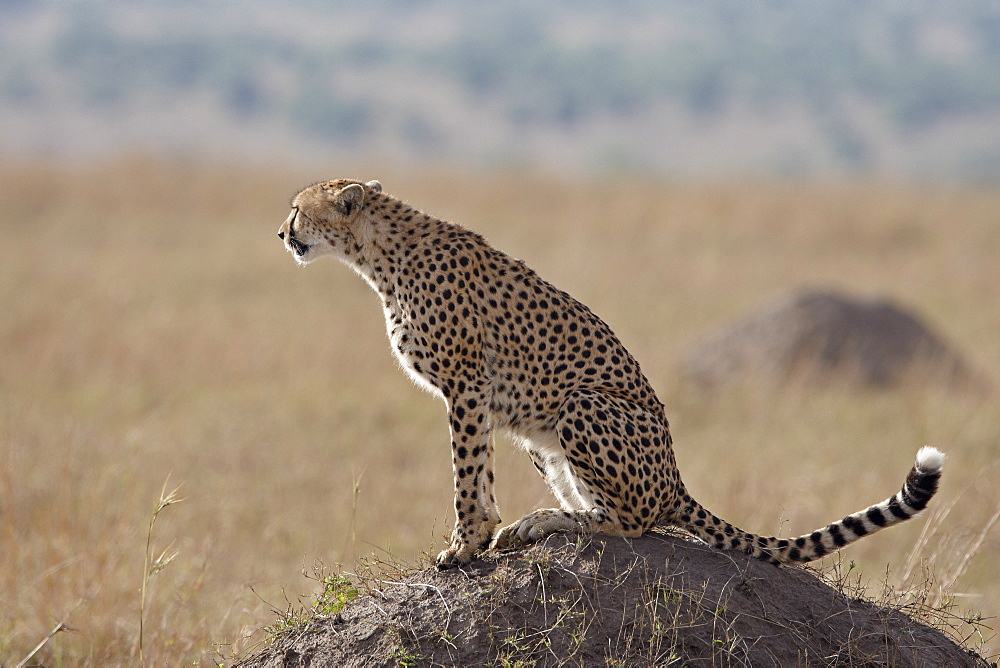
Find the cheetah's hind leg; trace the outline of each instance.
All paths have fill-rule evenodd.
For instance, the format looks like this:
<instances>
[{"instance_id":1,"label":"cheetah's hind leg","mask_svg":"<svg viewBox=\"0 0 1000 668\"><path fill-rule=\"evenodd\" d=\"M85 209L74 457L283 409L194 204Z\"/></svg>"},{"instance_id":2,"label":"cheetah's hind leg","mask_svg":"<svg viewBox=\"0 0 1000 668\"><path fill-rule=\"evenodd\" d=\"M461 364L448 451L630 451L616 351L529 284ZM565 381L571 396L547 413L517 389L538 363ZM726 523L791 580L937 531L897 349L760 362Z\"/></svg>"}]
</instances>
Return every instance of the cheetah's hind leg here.
<instances>
[{"instance_id":1,"label":"cheetah's hind leg","mask_svg":"<svg viewBox=\"0 0 1000 668\"><path fill-rule=\"evenodd\" d=\"M561 532L573 532L585 534L599 533L613 535L626 535L620 528L617 522L607 510L596 508L581 510L564 510L551 508L534 511L498 531L491 544L491 548L496 549L516 548L538 541L552 533Z\"/></svg>"},{"instance_id":2,"label":"cheetah's hind leg","mask_svg":"<svg viewBox=\"0 0 1000 668\"><path fill-rule=\"evenodd\" d=\"M535 442L523 444L535 466L560 504L562 509L540 509L526 515L510 525L499 530L491 543L491 547L502 549L518 547L537 541L552 533L563 531L573 531L581 533L595 533L612 523L604 509L595 509L593 500L577 479L555 435L550 433L536 437Z\"/></svg>"},{"instance_id":3,"label":"cheetah's hind leg","mask_svg":"<svg viewBox=\"0 0 1000 668\"><path fill-rule=\"evenodd\" d=\"M552 493L560 503L561 509L540 509L526 515L512 524L499 530L491 543L492 548L501 549L514 548L535 542L552 533L563 531L586 533L608 532L608 527L615 524L605 510L596 508L591 496L576 477L554 432L548 432L522 444Z\"/></svg>"},{"instance_id":4,"label":"cheetah's hind leg","mask_svg":"<svg viewBox=\"0 0 1000 668\"><path fill-rule=\"evenodd\" d=\"M580 390L569 395L560 410L560 416L554 431L532 439L533 445L526 445L536 466L562 505L563 509L540 509L526 515L497 533L491 545L495 548L509 548L536 541L551 533L562 531L636 537L655 524L660 514L658 510L669 493L670 476L667 472L673 465L666 428L646 411L626 401L591 390Z\"/></svg>"}]
</instances>

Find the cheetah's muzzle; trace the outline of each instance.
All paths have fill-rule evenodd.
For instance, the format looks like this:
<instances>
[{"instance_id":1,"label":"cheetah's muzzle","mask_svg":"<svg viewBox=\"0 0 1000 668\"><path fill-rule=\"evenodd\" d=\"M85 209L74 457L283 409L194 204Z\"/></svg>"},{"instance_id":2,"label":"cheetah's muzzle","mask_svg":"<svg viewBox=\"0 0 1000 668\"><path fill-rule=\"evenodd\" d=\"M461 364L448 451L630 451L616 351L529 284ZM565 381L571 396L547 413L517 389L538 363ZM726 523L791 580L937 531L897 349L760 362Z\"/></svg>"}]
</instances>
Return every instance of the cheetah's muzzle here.
<instances>
[{"instance_id":1,"label":"cheetah's muzzle","mask_svg":"<svg viewBox=\"0 0 1000 668\"><path fill-rule=\"evenodd\" d=\"M291 222L298 213L296 209L278 232L278 237L285 242L286 248L293 251L294 255L299 258L303 256L307 253L311 246L296 238L290 226L290 220ZM286 238L285 225L289 226L287 234L287 241Z\"/></svg>"},{"instance_id":2,"label":"cheetah's muzzle","mask_svg":"<svg viewBox=\"0 0 1000 668\"><path fill-rule=\"evenodd\" d=\"M310 246L299 240L289 233L287 243L297 257L302 257L309 251Z\"/></svg>"}]
</instances>

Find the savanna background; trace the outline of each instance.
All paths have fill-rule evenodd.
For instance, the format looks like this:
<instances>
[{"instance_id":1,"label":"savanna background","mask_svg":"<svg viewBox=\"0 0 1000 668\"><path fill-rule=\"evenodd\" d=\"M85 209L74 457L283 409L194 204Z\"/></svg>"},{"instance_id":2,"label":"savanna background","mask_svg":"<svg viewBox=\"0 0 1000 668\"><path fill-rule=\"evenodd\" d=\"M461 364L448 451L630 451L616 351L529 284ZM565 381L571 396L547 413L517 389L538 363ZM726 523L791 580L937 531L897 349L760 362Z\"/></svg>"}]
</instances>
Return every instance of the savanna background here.
<instances>
[{"instance_id":1,"label":"savanna background","mask_svg":"<svg viewBox=\"0 0 1000 668\"><path fill-rule=\"evenodd\" d=\"M291 194L310 181L346 176L381 180L386 190L437 216L465 223L600 313L637 357L668 407L681 470L692 493L716 513L750 530L787 536L813 529L897 490L918 446L930 443L949 453L942 490L925 518L853 545L841 556L874 590L932 585L940 601L987 618L970 642L996 657L999 606L1000 338L1000 12L993 3L811 3L795 7L725 2L524 3L398 2L379 4L141 2L122 4L71 1L0 4L0 665L16 665L63 622L30 662L48 665L133 665L140 657L155 665L223 662L266 638L260 628L316 585L299 571L370 557L415 562L440 548L451 524L451 473L443 405L411 386L390 357L378 301L353 273L332 261L298 268L275 236ZM987 380L984 391L960 392L921 382L881 391L834 383L739 384L713 395L694 391L674 369L683 346L777 296L814 286L894 300L923 318ZM498 493L505 520L552 501L526 460L498 436ZM153 514L162 495L180 484L179 501Z\"/></svg>"}]
</instances>

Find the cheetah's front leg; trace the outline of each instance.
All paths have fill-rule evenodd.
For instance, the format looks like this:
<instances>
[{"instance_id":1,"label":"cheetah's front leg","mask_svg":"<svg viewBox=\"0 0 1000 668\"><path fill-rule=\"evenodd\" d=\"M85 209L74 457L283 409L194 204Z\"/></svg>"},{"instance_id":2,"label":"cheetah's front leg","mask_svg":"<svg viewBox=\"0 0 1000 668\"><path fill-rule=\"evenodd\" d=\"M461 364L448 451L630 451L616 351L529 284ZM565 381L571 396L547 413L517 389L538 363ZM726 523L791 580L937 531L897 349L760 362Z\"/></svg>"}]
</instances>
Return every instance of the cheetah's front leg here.
<instances>
[{"instance_id":1,"label":"cheetah's front leg","mask_svg":"<svg viewBox=\"0 0 1000 668\"><path fill-rule=\"evenodd\" d=\"M493 456L488 413L488 400L484 395L469 393L448 402L455 490L456 523L451 536L450 546L439 554L436 561L441 569L467 564L475 553L489 544L494 528L501 522L493 488Z\"/></svg>"}]
</instances>

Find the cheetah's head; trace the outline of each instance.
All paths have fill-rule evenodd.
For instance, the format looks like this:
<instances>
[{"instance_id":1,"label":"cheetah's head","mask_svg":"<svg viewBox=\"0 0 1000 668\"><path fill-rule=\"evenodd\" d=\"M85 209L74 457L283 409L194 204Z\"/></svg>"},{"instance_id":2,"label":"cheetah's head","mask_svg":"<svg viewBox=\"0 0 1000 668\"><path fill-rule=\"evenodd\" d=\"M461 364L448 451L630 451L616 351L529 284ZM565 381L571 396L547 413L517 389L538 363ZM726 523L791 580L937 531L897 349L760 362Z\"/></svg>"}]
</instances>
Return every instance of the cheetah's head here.
<instances>
[{"instance_id":1,"label":"cheetah's head","mask_svg":"<svg viewBox=\"0 0 1000 668\"><path fill-rule=\"evenodd\" d=\"M304 189L291 199L291 213L279 229L278 236L300 264L305 264L323 255L350 252L346 242L359 236L353 228L367 199L381 191L381 184L377 181L362 182L348 179L341 179L314 184Z\"/></svg>"}]
</instances>

